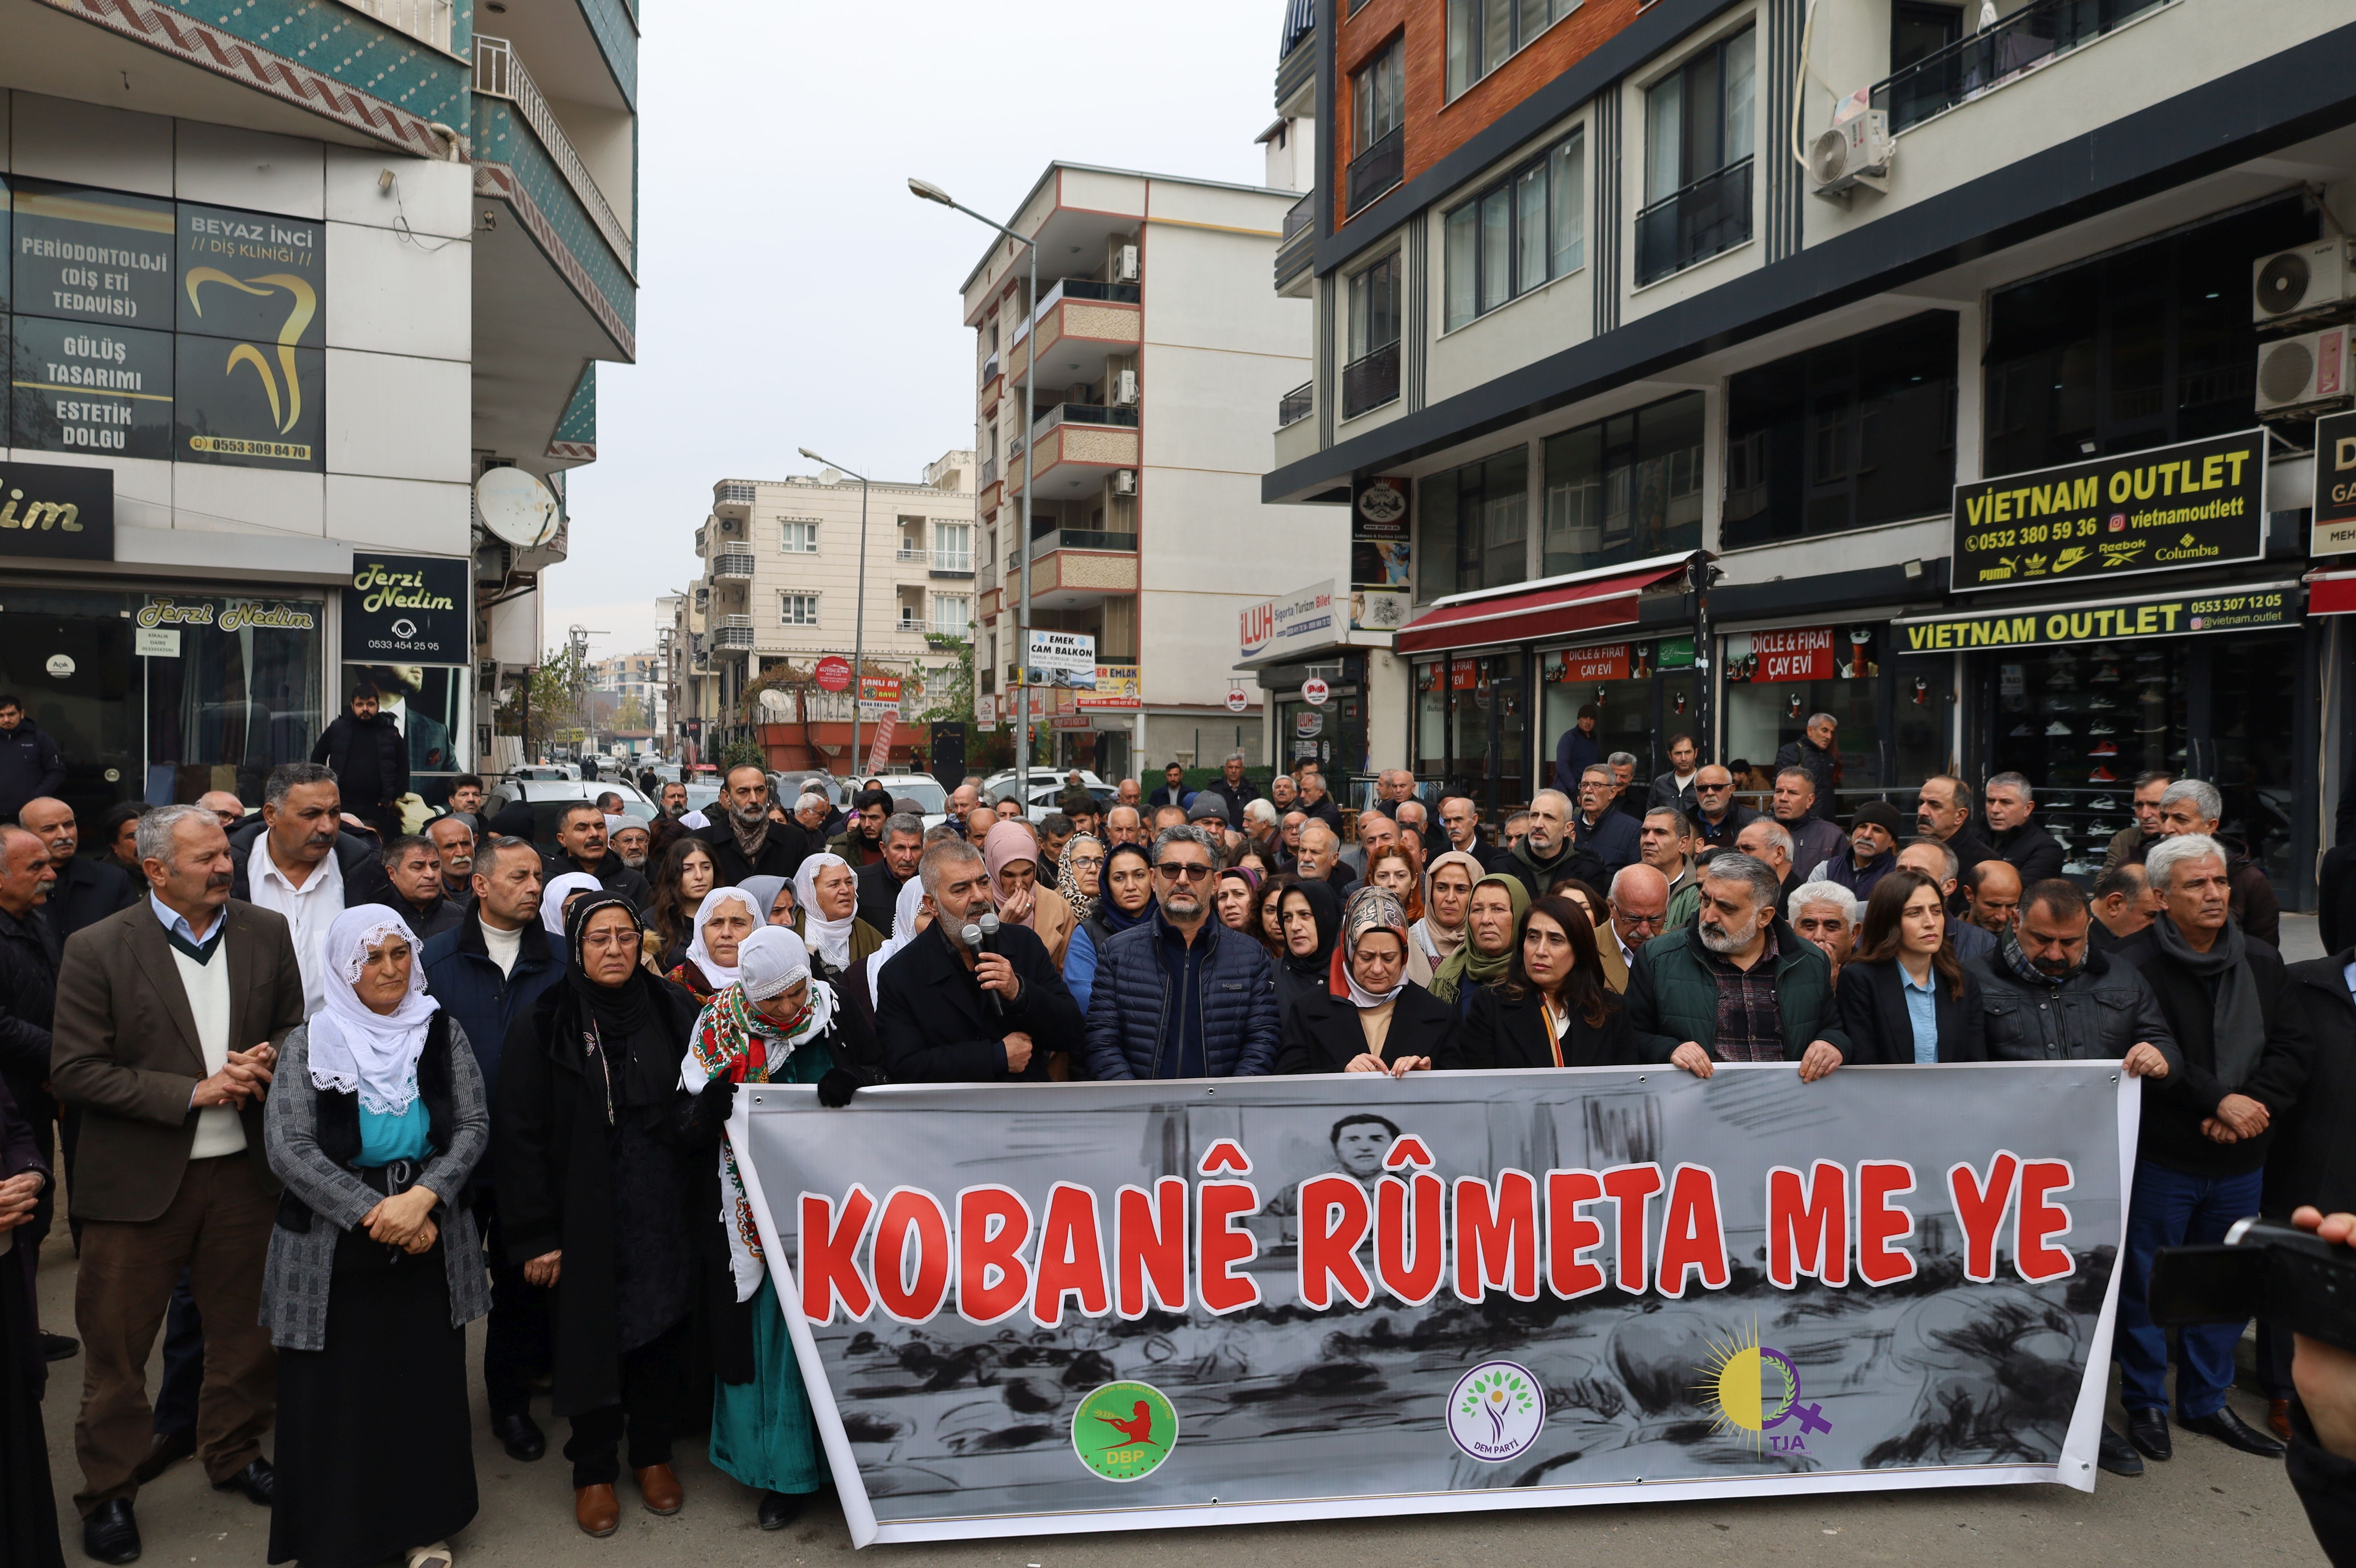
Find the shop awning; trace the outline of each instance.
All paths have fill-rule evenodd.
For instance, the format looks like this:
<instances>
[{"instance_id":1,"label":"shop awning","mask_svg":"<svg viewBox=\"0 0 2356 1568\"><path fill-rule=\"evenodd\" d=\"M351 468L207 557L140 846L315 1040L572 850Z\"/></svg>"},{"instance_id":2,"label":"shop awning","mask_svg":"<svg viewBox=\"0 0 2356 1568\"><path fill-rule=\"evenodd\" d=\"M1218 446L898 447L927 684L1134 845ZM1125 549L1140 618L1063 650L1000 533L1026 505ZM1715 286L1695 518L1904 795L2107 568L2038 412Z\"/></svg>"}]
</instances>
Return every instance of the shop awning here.
<instances>
[{"instance_id":1,"label":"shop awning","mask_svg":"<svg viewBox=\"0 0 2356 1568\"><path fill-rule=\"evenodd\" d=\"M1426 653L1515 642L1636 624L1641 592L1687 573L1687 557L1644 562L1619 574L1500 593L1446 600L1398 632L1395 646L1399 653Z\"/></svg>"},{"instance_id":2,"label":"shop awning","mask_svg":"<svg viewBox=\"0 0 2356 1568\"><path fill-rule=\"evenodd\" d=\"M2356 613L2356 571L2340 572L2318 572L2307 577L2309 593L2308 609L2310 614Z\"/></svg>"}]
</instances>

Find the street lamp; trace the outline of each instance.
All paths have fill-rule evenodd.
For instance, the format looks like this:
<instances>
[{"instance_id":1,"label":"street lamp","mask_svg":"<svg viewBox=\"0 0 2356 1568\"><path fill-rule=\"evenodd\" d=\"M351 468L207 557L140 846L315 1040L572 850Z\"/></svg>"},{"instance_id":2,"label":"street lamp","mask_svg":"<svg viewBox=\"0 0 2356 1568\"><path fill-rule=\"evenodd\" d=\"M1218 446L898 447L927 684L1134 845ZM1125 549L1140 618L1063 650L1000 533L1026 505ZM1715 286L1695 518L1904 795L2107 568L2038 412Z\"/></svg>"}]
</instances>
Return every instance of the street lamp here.
<instances>
[{"instance_id":1,"label":"street lamp","mask_svg":"<svg viewBox=\"0 0 2356 1568\"><path fill-rule=\"evenodd\" d=\"M861 766L860 752L862 735L860 700L863 694L863 617L869 482L866 476L832 463L805 447L798 449L803 457L858 478L862 485L862 512L859 537L858 586L855 604L853 705L853 741L849 766L851 777L855 777Z\"/></svg>"},{"instance_id":2,"label":"street lamp","mask_svg":"<svg viewBox=\"0 0 2356 1568\"><path fill-rule=\"evenodd\" d=\"M1034 346L1024 371L1023 473L1021 507L1016 532L1020 575L1015 695L1018 714L1016 784L1018 798L1028 801L1032 735L1027 693L1029 638L1032 609L1032 554L1029 548L1032 507L1033 459L1036 355ZM937 187L911 176L906 185L916 197L954 208L1027 248L1029 254L1028 293L1025 306L1025 332L1029 335L1038 298L1037 280L1038 254L1035 243L1017 231L957 202Z\"/></svg>"}]
</instances>

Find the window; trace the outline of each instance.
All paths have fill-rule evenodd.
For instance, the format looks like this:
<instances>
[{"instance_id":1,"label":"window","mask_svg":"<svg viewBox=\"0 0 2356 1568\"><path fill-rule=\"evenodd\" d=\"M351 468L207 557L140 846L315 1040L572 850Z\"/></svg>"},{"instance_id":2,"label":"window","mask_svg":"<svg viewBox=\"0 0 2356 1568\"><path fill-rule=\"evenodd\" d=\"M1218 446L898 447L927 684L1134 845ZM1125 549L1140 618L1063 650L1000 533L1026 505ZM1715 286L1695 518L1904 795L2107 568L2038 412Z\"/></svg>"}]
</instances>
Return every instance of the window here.
<instances>
[{"instance_id":1,"label":"window","mask_svg":"<svg viewBox=\"0 0 2356 1568\"><path fill-rule=\"evenodd\" d=\"M1647 91L1644 208L1637 219L1637 283L1648 283L1741 243L1751 237L1751 175L1755 139L1753 119L1753 30L1749 28L1700 51Z\"/></svg>"},{"instance_id":2,"label":"window","mask_svg":"<svg viewBox=\"0 0 2356 1568\"><path fill-rule=\"evenodd\" d=\"M1723 545L1729 549L1851 529L1945 511L1954 478L1957 319L1946 312L1928 312L1890 327L1856 336L1731 378L1729 388Z\"/></svg>"},{"instance_id":3,"label":"window","mask_svg":"<svg viewBox=\"0 0 2356 1568\"><path fill-rule=\"evenodd\" d=\"M1446 326L1450 331L1541 284L1578 270L1582 265L1585 217L1583 131L1579 131L1549 151L1447 215L1445 220Z\"/></svg>"},{"instance_id":4,"label":"window","mask_svg":"<svg viewBox=\"0 0 2356 1568\"><path fill-rule=\"evenodd\" d=\"M1400 256L1395 251L1348 278L1348 361L1344 371L1342 414L1344 420L1395 400L1399 396Z\"/></svg>"},{"instance_id":5,"label":"window","mask_svg":"<svg viewBox=\"0 0 2356 1568\"><path fill-rule=\"evenodd\" d=\"M1518 445L1484 460L1426 479L1420 487L1424 515L1424 542L1417 553L1422 564L1419 596L1425 600L1522 581L1527 578L1527 448Z\"/></svg>"},{"instance_id":6,"label":"window","mask_svg":"<svg viewBox=\"0 0 2356 1568\"><path fill-rule=\"evenodd\" d=\"M1362 154L1403 124L1404 53L1403 38L1395 40L1366 65L1352 75L1353 153Z\"/></svg>"},{"instance_id":7,"label":"window","mask_svg":"<svg viewBox=\"0 0 2356 1568\"><path fill-rule=\"evenodd\" d=\"M818 538L819 525L816 521L788 521L781 523L780 537L781 548L784 553L801 554L815 554L819 552Z\"/></svg>"},{"instance_id":8,"label":"window","mask_svg":"<svg viewBox=\"0 0 2356 1568\"><path fill-rule=\"evenodd\" d=\"M1449 0L1447 31L1447 96L1453 99L1501 65L1508 57L1575 8L1577 0Z\"/></svg>"},{"instance_id":9,"label":"window","mask_svg":"<svg viewBox=\"0 0 2356 1568\"><path fill-rule=\"evenodd\" d=\"M931 630L939 635L962 638L969 635L972 623L970 597L962 595L937 595L931 601L933 618Z\"/></svg>"},{"instance_id":10,"label":"window","mask_svg":"<svg viewBox=\"0 0 2356 1568\"><path fill-rule=\"evenodd\" d=\"M819 623L819 595L813 593L789 593L781 595L781 624L800 626L816 626Z\"/></svg>"},{"instance_id":11,"label":"window","mask_svg":"<svg viewBox=\"0 0 2356 1568\"><path fill-rule=\"evenodd\" d=\"M933 526L933 566L937 570L969 571L973 569L972 545L974 529L970 525L935 522Z\"/></svg>"},{"instance_id":12,"label":"window","mask_svg":"<svg viewBox=\"0 0 2356 1568\"><path fill-rule=\"evenodd\" d=\"M1699 549L1702 541L1702 442L1705 409L1703 394L1695 391L1553 436L1543 444L1545 491L1540 574L1548 576Z\"/></svg>"}]
</instances>

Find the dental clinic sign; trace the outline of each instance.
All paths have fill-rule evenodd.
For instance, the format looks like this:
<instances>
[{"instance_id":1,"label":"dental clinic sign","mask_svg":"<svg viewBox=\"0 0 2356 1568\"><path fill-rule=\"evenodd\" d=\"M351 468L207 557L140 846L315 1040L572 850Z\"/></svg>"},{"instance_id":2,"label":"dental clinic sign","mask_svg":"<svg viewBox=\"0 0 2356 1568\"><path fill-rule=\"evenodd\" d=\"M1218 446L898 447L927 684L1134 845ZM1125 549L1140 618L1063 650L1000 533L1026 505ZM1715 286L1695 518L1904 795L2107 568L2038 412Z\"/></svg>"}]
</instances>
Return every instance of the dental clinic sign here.
<instances>
[{"instance_id":1,"label":"dental clinic sign","mask_svg":"<svg viewBox=\"0 0 2356 1568\"><path fill-rule=\"evenodd\" d=\"M347 662L456 665L469 662L471 603L469 562L463 559L378 555L355 550L351 581L342 592L343 657Z\"/></svg>"}]
</instances>

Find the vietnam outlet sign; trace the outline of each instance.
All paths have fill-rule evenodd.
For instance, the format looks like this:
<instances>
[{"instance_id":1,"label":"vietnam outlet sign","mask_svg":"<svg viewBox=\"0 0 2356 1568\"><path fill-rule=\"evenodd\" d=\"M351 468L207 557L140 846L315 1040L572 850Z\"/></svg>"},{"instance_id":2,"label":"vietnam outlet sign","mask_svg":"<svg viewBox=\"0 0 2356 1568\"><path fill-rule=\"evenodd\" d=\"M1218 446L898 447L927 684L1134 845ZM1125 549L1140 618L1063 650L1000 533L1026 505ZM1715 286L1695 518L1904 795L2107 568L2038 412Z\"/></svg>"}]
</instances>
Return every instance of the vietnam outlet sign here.
<instances>
[{"instance_id":1,"label":"vietnam outlet sign","mask_svg":"<svg viewBox=\"0 0 2356 1568\"><path fill-rule=\"evenodd\" d=\"M2264 552L2265 433L2251 431L1957 485L1954 492L1954 587L1959 592L2019 587L2052 581L2088 580L2255 560Z\"/></svg>"}]
</instances>

